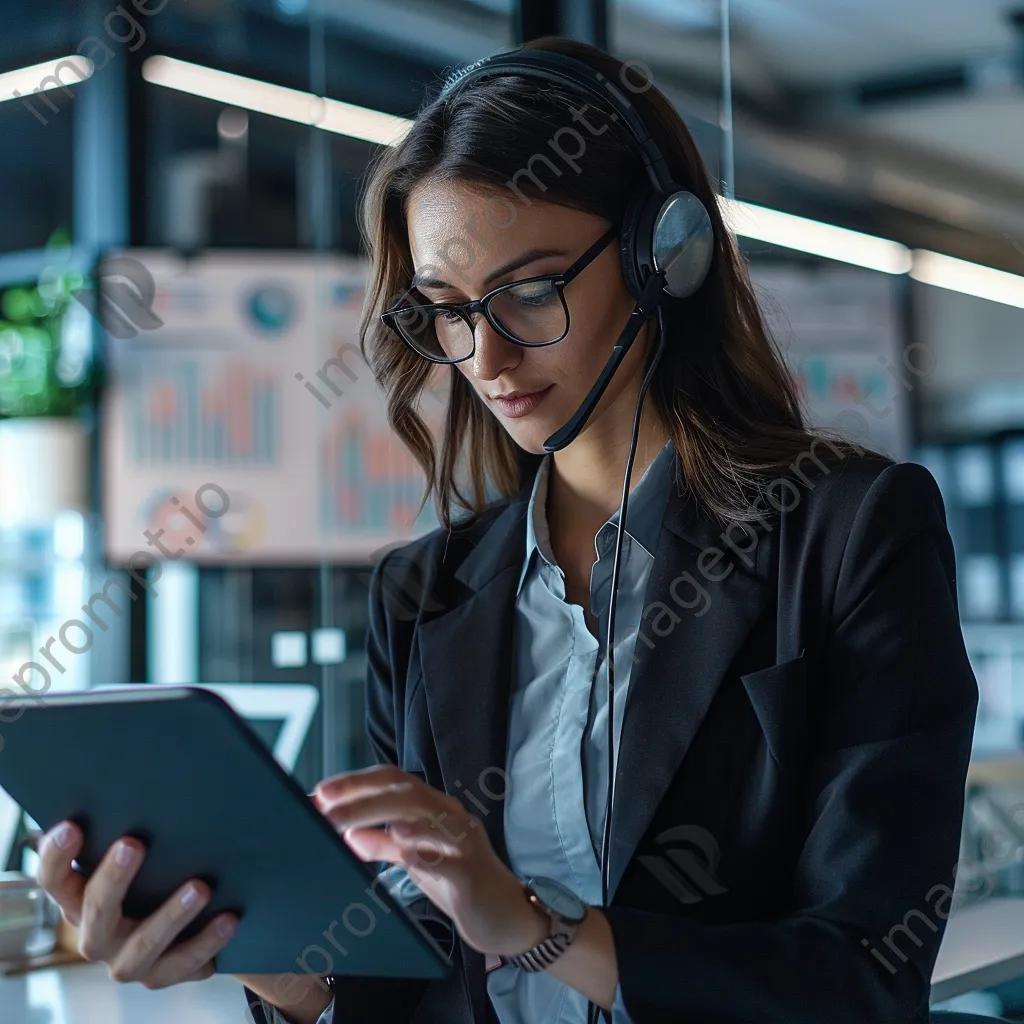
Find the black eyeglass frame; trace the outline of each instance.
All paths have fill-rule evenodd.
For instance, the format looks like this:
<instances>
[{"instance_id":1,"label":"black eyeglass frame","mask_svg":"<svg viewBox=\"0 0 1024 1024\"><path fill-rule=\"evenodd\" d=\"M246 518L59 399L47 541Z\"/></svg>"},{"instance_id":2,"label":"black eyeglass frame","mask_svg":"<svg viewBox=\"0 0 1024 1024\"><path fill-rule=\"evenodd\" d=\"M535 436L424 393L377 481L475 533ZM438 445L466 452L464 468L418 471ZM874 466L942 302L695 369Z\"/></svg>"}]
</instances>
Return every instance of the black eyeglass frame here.
<instances>
[{"instance_id":1,"label":"black eyeglass frame","mask_svg":"<svg viewBox=\"0 0 1024 1024\"><path fill-rule=\"evenodd\" d=\"M463 303L429 303L411 306L394 306L380 314L382 322L419 355L432 362L449 365L464 361L474 356L476 347L475 328L470 316L478 312L482 314L493 329L512 343L525 347L544 347L561 341L568 332L570 324L570 312L564 296L564 288L584 270L607 246L618 233L618 227L613 225L599 238L566 270L559 273L535 276L500 285L478 299ZM565 314L565 327L557 338L541 342L526 342L509 332L490 311L490 304L496 296L513 288L544 281L550 282L556 289ZM442 358L423 352L402 332L395 321L397 314L419 311L432 311L430 315L446 312L455 313L468 325L473 343L468 355L456 358Z\"/></svg>"}]
</instances>

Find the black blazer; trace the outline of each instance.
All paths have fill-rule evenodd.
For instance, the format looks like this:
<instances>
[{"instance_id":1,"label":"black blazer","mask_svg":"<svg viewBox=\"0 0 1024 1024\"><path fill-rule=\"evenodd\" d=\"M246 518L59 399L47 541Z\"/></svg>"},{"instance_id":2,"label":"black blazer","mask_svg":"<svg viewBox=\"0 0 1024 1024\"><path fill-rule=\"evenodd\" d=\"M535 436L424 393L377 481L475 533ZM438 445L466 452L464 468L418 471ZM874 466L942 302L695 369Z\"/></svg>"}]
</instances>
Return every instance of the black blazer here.
<instances>
[{"instance_id":1,"label":"black blazer","mask_svg":"<svg viewBox=\"0 0 1024 1024\"><path fill-rule=\"evenodd\" d=\"M780 511L744 533L715 528L688 495L669 497L647 591L618 755L608 916L613 934L624 1001L635 1024L692 1021L702 1024L914 1024L927 1021L930 977L951 901L978 693L958 620L954 560L940 492L927 469L867 454L829 465L807 456L771 488ZM486 511L449 535L441 529L389 554L374 570L368 643L368 730L377 755L464 799L505 861L499 768L504 769L516 584L524 553L529 481L516 499ZM435 983L338 977L335 1023L497 1024L485 989L484 958L458 940L453 974Z\"/></svg>"}]
</instances>

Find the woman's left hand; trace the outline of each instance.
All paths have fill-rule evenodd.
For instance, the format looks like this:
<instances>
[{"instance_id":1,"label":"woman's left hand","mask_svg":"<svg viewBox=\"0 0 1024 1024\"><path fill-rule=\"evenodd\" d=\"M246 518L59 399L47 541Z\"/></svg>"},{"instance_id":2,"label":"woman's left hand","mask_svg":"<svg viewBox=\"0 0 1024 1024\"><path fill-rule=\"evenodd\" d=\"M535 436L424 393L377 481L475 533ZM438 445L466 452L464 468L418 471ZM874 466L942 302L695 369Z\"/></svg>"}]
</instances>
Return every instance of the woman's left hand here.
<instances>
[{"instance_id":1,"label":"woman's left hand","mask_svg":"<svg viewBox=\"0 0 1024 1024\"><path fill-rule=\"evenodd\" d=\"M334 776L319 782L312 795L317 806L343 836L352 850L364 861L385 861L401 865L436 906L451 919L464 941L479 952L511 956L529 949L548 935L548 920L528 902L522 883L497 856L480 819L468 812L460 801L394 766L384 765Z\"/></svg>"}]
</instances>

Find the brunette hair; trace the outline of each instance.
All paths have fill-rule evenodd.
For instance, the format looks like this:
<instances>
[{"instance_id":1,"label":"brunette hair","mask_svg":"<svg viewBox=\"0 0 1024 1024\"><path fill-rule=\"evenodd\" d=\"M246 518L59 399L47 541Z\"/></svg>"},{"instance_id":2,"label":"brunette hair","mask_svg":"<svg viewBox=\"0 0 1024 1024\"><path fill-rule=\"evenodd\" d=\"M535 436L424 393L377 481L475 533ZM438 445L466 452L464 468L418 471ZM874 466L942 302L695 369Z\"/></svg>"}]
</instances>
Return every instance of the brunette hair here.
<instances>
[{"instance_id":1,"label":"brunette hair","mask_svg":"<svg viewBox=\"0 0 1024 1024\"><path fill-rule=\"evenodd\" d=\"M450 530L455 509L476 513L488 504L488 490L506 499L518 493L535 460L526 457L454 365L447 368L451 376L447 413L437 441L418 410L423 391L439 368L413 351L381 322L380 313L407 290L413 270L404 207L412 188L426 181L459 181L501 197L506 220L510 194L527 206L535 198L589 212L619 224L630 192L647 178L627 131L590 97L588 119L607 118L604 130L590 132L577 174L565 174L547 155L560 153L563 135L584 138L572 125L568 109L581 106L581 95L572 88L503 73L425 102L402 141L381 150L370 165L360 203L360 229L373 264L360 326L360 348L385 394L390 425L427 475L422 507L433 493L438 517ZM820 464L814 449L824 442L836 460L864 450L828 430L807 429L795 385L766 326L736 241L723 222L715 187L684 122L663 94L633 67L590 45L549 35L524 46L564 54L587 63L625 91L665 155L675 181L705 203L716 239L708 277L693 297L669 302L664 318L667 344L648 395L679 452L679 474L705 512L723 526L764 518L766 486L807 455ZM457 476L468 478L468 495Z\"/></svg>"}]
</instances>

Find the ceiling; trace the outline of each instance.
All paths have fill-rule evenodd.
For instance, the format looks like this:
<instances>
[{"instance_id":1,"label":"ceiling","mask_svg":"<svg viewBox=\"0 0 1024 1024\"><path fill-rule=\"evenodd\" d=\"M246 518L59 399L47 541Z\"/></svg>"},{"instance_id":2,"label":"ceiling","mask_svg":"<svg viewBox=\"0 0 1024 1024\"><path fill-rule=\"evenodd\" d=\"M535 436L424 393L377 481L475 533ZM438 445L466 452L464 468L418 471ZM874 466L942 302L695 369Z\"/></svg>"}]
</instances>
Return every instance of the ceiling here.
<instances>
[{"instance_id":1,"label":"ceiling","mask_svg":"<svg viewBox=\"0 0 1024 1024\"><path fill-rule=\"evenodd\" d=\"M734 31L750 39L764 60L780 78L812 85L833 84L922 67L1012 45L1015 37L1004 16L1009 5L1003 0L731 0ZM677 0L684 9L690 0Z\"/></svg>"},{"instance_id":2,"label":"ceiling","mask_svg":"<svg viewBox=\"0 0 1024 1024\"><path fill-rule=\"evenodd\" d=\"M975 83L966 90L883 103L878 109L847 110L849 130L941 155L964 167L973 165L1015 181L1024 179L1024 35L1013 28L1008 15L1014 4L1002 0L776 0L732 0L735 29L753 55L779 79L806 92L824 91L837 101L825 109L838 116L853 84L887 79L926 76L932 71L972 64L982 75L987 62L1020 60L1018 81L1000 81L993 70L992 81Z\"/></svg>"},{"instance_id":3,"label":"ceiling","mask_svg":"<svg viewBox=\"0 0 1024 1024\"><path fill-rule=\"evenodd\" d=\"M1006 238L1024 240L1024 35L1008 17L1014 7L1024 13L1024 0L794 0L730 0L731 54L738 184L757 188L755 168L769 175L773 167L794 197L806 190L832 193L852 206L872 205L877 229L909 242L1023 272L1024 256ZM706 118L715 122L721 94L720 0L617 0L612 10L612 44L616 54L649 60L657 81L681 106L697 104Z\"/></svg>"},{"instance_id":4,"label":"ceiling","mask_svg":"<svg viewBox=\"0 0 1024 1024\"><path fill-rule=\"evenodd\" d=\"M1024 273L1024 80L1024 33L1015 30L1007 14L1015 5L1024 11L1024 0L729 0L738 196ZM224 48L234 46L229 12L244 7L301 27L313 9L326 19L342 43L340 60L332 52L326 82L330 95L411 114L424 86L438 84L442 70L513 44L513 0L311 0L289 20L278 0L189 0L189 20L202 17L220 27ZM619 57L643 60L691 125L706 155L720 147L721 80L720 0L610 0L609 47ZM50 15L9 2L3 4L12 28L0 47L8 66L26 46L37 53L52 47L61 5L82 6L86 0L39 0ZM275 74L283 58L270 40L285 38L264 33L251 38L247 54L272 56ZM909 88L958 76L963 80L952 90ZM296 60L307 61L309 47L299 41ZM863 103L864 90L872 90L876 101ZM257 60L249 73L260 74Z\"/></svg>"},{"instance_id":5,"label":"ceiling","mask_svg":"<svg viewBox=\"0 0 1024 1024\"><path fill-rule=\"evenodd\" d=\"M1008 90L1002 95L964 96L934 100L868 114L861 118L858 130L875 138L913 146L944 157L966 167L976 165L979 170L989 171L1010 181L1024 181L1024 89Z\"/></svg>"},{"instance_id":6,"label":"ceiling","mask_svg":"<svg viewBox=\"0 0 1024 1024\"><path fill-rule=\"evenodd\" d=\"M903 241L1024 273L1024 257L1005 238L1024 239L1024 34L1015 30L1007 14L1016 4L1024 11L1024 0L730 0L731 52L738 196L898 238ZM722 95L721 0L610 0L609 47L618 56L646 61L658 86L672 98L697 133L715 143ZM417 56L443 66L472 60L513 43L513 0L322 0L321 8L339 27L405 57ZM966 79L953 90L920 89L924 83L959 77ZM875 102L863 103L862 89L873 90Z\"/></svg>"}]
</instances>

